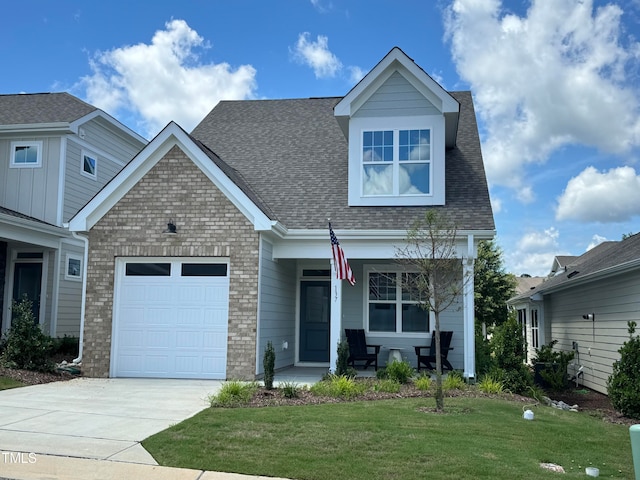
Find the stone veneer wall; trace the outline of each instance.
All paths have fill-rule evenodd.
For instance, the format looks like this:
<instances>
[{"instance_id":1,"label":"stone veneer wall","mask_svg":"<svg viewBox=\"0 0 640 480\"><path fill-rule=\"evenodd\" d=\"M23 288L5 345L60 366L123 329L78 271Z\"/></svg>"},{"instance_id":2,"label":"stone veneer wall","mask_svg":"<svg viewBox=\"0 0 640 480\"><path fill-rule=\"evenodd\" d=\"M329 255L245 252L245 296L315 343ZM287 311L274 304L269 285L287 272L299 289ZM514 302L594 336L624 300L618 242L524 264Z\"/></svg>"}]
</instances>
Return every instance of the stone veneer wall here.
<instances>
[{"instance_id":1,"label":"stone veneer wall","mask_svg":"<svg viewBox=\"0 0 640 480\"><path fill-rule=\"evenodd\" d=\"M179 257L217 256L230 258L230 285L227 372L227 378L255 379L259 236L249 221L179 148L175 146L89 231L89 257L83 355L83 374L93 377L108 377L112 336L112 323L115 257L158 256ZM173 219L177 227L177 235L161 234L169 220Z\"/></svg>"}]
</instances>

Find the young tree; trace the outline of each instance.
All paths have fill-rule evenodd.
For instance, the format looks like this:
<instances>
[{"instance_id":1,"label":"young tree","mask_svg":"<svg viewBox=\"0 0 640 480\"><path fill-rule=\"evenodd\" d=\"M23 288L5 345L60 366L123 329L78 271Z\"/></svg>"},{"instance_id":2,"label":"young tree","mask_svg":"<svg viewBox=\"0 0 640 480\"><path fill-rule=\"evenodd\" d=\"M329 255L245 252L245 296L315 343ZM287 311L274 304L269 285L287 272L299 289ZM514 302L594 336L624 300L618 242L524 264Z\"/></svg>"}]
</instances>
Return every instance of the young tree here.
<instances>
[{"instance_id":1,"label":"young tree","mask_svg":"<svg viewBox=\"0 0 640 480\"><path fill-rule=\"evenodd\" d=\"M507 319L507 300L515 295L516 281L514 276L505 272L503 267L502 252L494 240L484 241L479 244L477 258L474 266L475 312L476 321L479 325L494 326L502 325Z\"/></svg>"},{"instance_id":2,"label":"young tree","mask_svg":"<svg viewBox=\"0 0 640 480\"><path fill-rule=\"evenodd\" d=\"M460 298L470 277L465 278L461 260L457 252L456 244L457 227L443 214L431 209L426 212L423 218L415 222L408 231L405 247L397 248L396 255L398 260L406 269L408 273L403 276L403 287L410 293L411 298L418 299L420 305L424 310L433 312L435 320L436 374L436 409L440 411L444 409L440 336L440 314L455 303Z\"/></svg>"}]
</instances>

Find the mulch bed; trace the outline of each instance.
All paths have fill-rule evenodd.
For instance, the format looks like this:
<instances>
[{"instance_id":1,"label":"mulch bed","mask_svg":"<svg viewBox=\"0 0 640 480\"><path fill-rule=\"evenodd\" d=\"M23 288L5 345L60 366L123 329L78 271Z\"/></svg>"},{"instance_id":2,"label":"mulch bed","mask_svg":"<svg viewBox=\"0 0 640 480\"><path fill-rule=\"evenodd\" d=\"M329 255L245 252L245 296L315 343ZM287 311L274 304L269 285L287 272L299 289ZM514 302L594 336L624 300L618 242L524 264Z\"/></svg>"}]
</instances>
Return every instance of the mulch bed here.
<instances>
[{"instance_id":1,"label":"mulch bed","mask_svg":"<svg viewBox=\"0 0 640 480\"><path fill-rule=\"evenodd\" d=\"M26 385L32 385L49 383L53 382L69 380L78 376L76 375L72 375L66 372L40 372L16 369L12 369L4 367L0 367L0 377L7 377L20 382Z\"/></svg>"},{"instance_id":2,"label":"mulch bed","mask_svg":"<svg viewBox=\"0 0 640 480\"><path fill-rule=\"evenodd\" d=\"M570 405L578 404L580 412L601 418L605 421L617 424L630 425L639 423L639 421L625 417L616 412L607 396L589 389L581 388L568 390L548 395L554 400L561 400ZM281 406L286 405L303 405L333 403L352 401L348 399L318 396L301 387L296 398L286 398L280 389L268 390L261 386L256 392L250 403L245 406L254 407ZM31 385L70 380L79 376L64 372L38 372L0 367L0 376L8 377L27 385ZM396 393L379 392L370 390L354 399L360 401L367 401L400 398L432 397L434 393L421 391L410 384L402 386L400 392ZM465 397L469 398L490 397L498 396L485 394L474 387L464 390L452 390L445 393L445 397ZM532 405L536 402L531 398L512 394L502 394L500 397L527 405ZM364 378L362 381L371 381Z\"/></svg>"}]
</instances>

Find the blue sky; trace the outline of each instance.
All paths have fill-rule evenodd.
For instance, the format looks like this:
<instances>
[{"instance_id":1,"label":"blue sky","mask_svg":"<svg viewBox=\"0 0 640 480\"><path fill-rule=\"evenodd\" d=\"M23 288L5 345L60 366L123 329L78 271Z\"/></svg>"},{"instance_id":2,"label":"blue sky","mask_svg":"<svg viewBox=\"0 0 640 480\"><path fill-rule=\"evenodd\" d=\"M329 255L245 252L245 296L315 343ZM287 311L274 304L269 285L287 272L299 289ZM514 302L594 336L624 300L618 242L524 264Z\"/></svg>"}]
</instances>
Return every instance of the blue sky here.
<instances>
[{"instance_id":1,"label":"blue sky","mask_svg":"<svg viewBox=\"0 0 640 480\"><path fill-rule=\"evenodd\" d=\"M220 99L342 96L394 46L398 46L447 89L473 91L498 234L507 270L516 274L547 275L555 255L579 255L602 240L620 240L622 235L640 230L640 0L431 0L333 0L229 1L197 0L140 2L115 0L100 2L25 0L4 4L0 36L0 93L67 91L99 107L149 139L172 119L190 131Z\"/></svg>"}]
</instances>

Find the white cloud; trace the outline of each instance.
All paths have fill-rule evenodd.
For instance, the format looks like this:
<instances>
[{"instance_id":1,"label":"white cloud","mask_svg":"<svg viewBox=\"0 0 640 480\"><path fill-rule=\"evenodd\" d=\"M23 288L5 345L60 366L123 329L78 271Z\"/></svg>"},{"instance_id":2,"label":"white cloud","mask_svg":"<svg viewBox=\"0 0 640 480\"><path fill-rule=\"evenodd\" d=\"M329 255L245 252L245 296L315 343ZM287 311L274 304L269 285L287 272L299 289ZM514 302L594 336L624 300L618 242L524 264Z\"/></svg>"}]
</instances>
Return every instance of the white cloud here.
<instances>
[{"instance_id":1,"label":"white cloud","mask_svg":"<svg viewBox=\"0 0 640 480\"><path fill-rule=\"evenodd\" d=\"M517 243L514 248L505 249L505 259L505 263L508 267L509 271L517 275L526 274L534 276L545 276L549 274L555 256L560 255L559 236L559 232L552 227L542 231L531 231L523 235Z\"/></svg>"},{"instance_id":2,"label":"white cloud","mask_svg":"<svg viewBox=\"0 0 640 480\"><path fill-rule=\"evenodd\" d=\"M90 62L92 74L83 78L77 88L85 89L87 101L114 115L124 116L125 112L131 115L141 117L140 124L135 127L142 130L144 135L153 136L172 119L189 131L222 99L244 99L253 97L256 87L255 76L257 71L250 65L242 65L234 70L228 63L213 63L201 64L199 51L208 47L203 38L183 20L172 20L165 25L165 29L155 32L150 44L141 43L96 53Z\"/></svg>"},{"instance_id":3,"label":"white cloud","mask_svg":"<svg viewBox=\"0 0 640 480\"><path fill-rule=\"evenodd\" d=\"M640 177L632 167L627 166L614 168L606 172L599 172L593 167L588 167L577 176L569 181L563 193L558 199L558 204L556 210L556 220L563 220L571 219L590 222L616 222L629 220L636 215L640 215Z\"/></svg>"},{"instance_id":4,"label":"white cloud","mask_svg":"<svg viewBox=\"0 0 640 480\"><path fill-rule=\"evenodd\" d=\"M368 72L364 70L357 66L349 66L348 69L350 73L349 79L352 84L357 84Z\"/></svg>"},{"instance_id":5,"label":"white cloud","mask_svg":"<svg viewBox=\"0 0 640 480\"><path fill-rule=\"evenodd\" d=\"M596 234L594 234L591 241L587 247L585 251L585 252L590 250L598 245L603 242L607 241L607 238L603 236Z\"/></svg>"},{"instance_id":6,"label":"white cloud","mask_svg":"<svg viewBox=\"0 0 640 480\"><path fill-rule=\"evenodd\" d=\"M594 10L592 0L532 0L526 15L522 17L504 11L499 0L455 0L447 11L445 25L457 69L462 79L469 82L474 93L477 109L486 126L486 134L483 150L490 182L520 189L524 185L523 170L526 164L546 161L554 150L569 144L583 144L613 153L624 153L640 144L640 89L631 72L640 65L639 44L625 38L621 18L623 12L619 6L610 3ZM520 199L532 200L531 191Z\"/></svg>"},{"instance_id":7,"label":"white cloud","mask_svg":"<svg viewBox=\"0 0 640 480\"><path fill-rule=\"evenodd\" d=\"M316 78L328 78L335 77L342 68L342 62L328 49L328 37L320 35L318 35L315 42L309 40L309 32L304 32L298 35L298 40L295 46L291 51L294 59L301 63L311 67L314 71Z\"/></svg>"}]
</instances>

